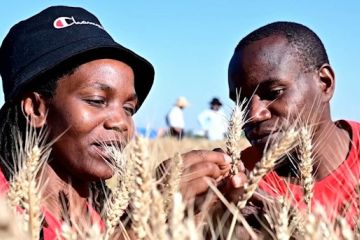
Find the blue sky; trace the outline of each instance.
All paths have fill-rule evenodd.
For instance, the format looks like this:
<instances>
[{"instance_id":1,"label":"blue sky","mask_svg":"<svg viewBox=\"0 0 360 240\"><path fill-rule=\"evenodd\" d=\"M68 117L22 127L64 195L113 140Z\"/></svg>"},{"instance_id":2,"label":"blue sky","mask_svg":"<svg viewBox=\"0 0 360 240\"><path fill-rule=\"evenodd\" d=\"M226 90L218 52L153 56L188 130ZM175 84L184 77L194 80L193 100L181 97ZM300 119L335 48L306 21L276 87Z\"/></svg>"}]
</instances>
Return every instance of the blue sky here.
<instances>
[{"instance_id":1,"label":"blue sky","mask_svg":"<svg viewBox=\"0 0 360 240\"><path fill-rule=\"evenodd\" d=\"M0 36L2 40L13 24L38 12L47 6L56 5L82 6L97 16L116 41L145 57L154 65L156 72L155 82L148 98L141 109L135 116L135 121L138 126L164 127L164 116L179 95L185 96L192 105L184 111L187 129L198 129L196 118L200 111L208 107L208 103L213 96L219 97L224 103L224 111L229 112L233 103L228 99L227 86L227 67L235 46L241 38L254 29L271 22L280 20L295 21L308 26L318 34L325 44L331 63L335 70L337 83L334 97L331 103L333 118L360 120L360 80L356 74L359 67L360 40L360 3L356 1L312 1L308 0L266 1L254 0L250 1L230 0L184 0L180 1L140 0L127 1L111 0L102 1L98 0L79 1L13 0L3 2L0 11ZM0 103L4 103L1 90Z\"/></svg>"}]
</instances>

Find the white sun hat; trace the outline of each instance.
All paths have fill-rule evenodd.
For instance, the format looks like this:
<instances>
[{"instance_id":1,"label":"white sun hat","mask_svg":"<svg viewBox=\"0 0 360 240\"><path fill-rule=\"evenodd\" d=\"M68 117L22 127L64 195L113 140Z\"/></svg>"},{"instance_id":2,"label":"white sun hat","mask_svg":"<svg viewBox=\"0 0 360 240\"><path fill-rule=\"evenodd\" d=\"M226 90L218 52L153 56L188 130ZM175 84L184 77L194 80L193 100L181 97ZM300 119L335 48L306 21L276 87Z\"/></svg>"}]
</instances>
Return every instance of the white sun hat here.
<instances>
[{"instance_id":1,"label":"white sun hat","mask_svg":"<svg viewBox=\"0 0 360 240\"><path fill-rule=\"evenodd\" d=\"M185 107L189 106L189 102L188 101L185 97L181 96L177 98L176 102L176 106L185 108Z\"/></svg>"}]
</instances>

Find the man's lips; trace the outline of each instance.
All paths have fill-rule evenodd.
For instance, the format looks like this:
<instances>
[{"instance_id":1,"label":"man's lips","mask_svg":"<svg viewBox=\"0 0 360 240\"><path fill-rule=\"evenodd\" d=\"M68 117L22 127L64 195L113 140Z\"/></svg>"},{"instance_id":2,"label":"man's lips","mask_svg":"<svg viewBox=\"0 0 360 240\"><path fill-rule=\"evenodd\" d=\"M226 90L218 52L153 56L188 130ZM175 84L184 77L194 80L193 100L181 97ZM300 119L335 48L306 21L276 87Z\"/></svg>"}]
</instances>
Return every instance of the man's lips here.
<instances>
[{"instance_id":1,"label":"man's lips","mask_svg":"<svg viewBox=\"0 0 360 240\"><path fill-rule=\"evenodd\" d=\"M277 137L278 133L277 129L276 131L266 131L258 133L253 132L248 134L247 135L248 138L252 145L256 145L260 144L262 145L266 144L269 140Z\"/></svg>"}]
</instances>

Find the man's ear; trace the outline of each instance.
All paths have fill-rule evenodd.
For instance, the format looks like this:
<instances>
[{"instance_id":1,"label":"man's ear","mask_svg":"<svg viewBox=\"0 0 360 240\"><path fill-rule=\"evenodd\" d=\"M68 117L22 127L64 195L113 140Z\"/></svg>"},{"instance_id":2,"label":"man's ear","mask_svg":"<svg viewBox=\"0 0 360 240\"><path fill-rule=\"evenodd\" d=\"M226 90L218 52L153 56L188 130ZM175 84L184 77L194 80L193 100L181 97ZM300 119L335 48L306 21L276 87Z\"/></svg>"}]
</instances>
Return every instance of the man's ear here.
<instances>
[{"instance_id":1,"label":"man's ear","mask_svg":"<svg viewBox=\"0 0 360 240\"><path fill-rule=\"evenodd\" d=\"M332 68L328 63L324 64L319 68L318 73L320 84L321 89L323 98L323 101L329 102L331 99L333 95L335 88L335 74Z\"/></svg>"},{"instance_id":2,"label":"man's ear","mask_svg":"<svg viewBox=\"0 0 360 240\"><path fill-rule=\"evenodd\" d=\"M21 101L21 106L24 114L29 124L30 124L35 128L40 128L44 126L46 122L47 112L48 108L47 103L42 95L36 92L32 92L25 94Z\"/></svg>"}]
</instances>

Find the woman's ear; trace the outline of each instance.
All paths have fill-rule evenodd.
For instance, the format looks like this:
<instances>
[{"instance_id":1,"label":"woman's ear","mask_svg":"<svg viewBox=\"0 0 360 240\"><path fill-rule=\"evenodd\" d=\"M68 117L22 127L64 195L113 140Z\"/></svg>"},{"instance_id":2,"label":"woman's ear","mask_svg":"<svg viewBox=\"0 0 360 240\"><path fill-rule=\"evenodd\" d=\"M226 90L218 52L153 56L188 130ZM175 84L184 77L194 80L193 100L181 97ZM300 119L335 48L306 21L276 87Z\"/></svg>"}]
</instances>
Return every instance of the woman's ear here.
<instances>
[{"instance_id":1,"label":"woman's ear","mask_svg":"<svg viewBox=\"0 0 360 240\"><path fill-rule=\"evenodd\" d=\"M48 109L47 103L43 96L40 94L36 92L31 92L26 94L25 95L21 101L21 106L24 114L29 124L30 124L35 128L40 128L44 126L46 122L47 111Z\"/></svg>"},{"instance_id":2,"label":"woman's ear","mask_svg":"<svg viewBox=\"0 0 360 240\"><path fill-rule=\"evenodd\" d=\"M324 64L319 68L318 73L322 95L324 96L323 100L327 102L329 102L331 99L333 95L335 88L335 74L332 68L328 63Z\"/></svg>"}]
</instances>

